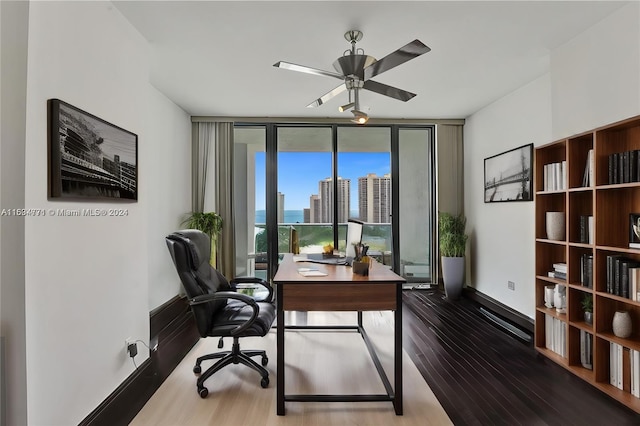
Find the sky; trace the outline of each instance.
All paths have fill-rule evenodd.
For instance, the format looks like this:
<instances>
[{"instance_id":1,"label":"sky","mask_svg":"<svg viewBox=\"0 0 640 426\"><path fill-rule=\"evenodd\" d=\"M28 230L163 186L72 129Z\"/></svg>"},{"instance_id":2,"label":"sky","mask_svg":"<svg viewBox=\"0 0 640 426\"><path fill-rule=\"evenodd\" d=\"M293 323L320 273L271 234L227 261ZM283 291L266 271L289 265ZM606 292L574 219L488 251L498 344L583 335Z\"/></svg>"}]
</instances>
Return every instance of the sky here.
<instances>
[{"instance_id":1,"label":"sky","mask_svg":"<svg viewBox=\"0 0 640 426\"><path fill-rule=\"evenodd\" d=\"M285 210L301 210L309 207L309 199L311 195L318 194L318 182L331 176L331 153L325 152L279 152L278 157L278 191L285 194ZM369 173L375 173L378 177L390 172L390 152L375 153L369 152L363 153L343 152L338 154L338 176L344 179L351 179L351 203L350 210L357 210L358 206L357 193L357 186L358 178L365 176ZM264 152L258 152L256 156L256 210L265 210L265 168L266 164Z\"/></svg>"}]
</instances>

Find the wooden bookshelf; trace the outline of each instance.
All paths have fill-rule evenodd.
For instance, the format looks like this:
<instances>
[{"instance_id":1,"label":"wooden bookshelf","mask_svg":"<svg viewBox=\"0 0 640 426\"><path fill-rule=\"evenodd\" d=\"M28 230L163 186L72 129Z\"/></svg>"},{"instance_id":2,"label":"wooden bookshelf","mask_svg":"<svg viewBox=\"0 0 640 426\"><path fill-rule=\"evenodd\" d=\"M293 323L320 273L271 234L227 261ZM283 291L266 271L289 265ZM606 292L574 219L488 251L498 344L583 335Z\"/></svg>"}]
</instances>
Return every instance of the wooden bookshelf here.
<instances>
[{"instance_id":1,"label":"wooden bookshelf","mask_svg":"<svg viewBox=\"0 0 640 426\"><path fill-rule=\"evenodd\" d=\"M640 414L640 399L632 395L628 389L631 369L626 365L623 370L625 390L610 384L610 343L617 343L627 350L640 350L640 302L607 292L607 256L622 255L629 259L640 261L640 249L629 249L629 214L640 213L640 183L630 175L629 179L620 178L613 182L610 167L615 158L614 154L640 150L640 115L545 145L536 147L534 165L535 210L535 346L537 351ZM564 328L563 356L548 347L545 323L548 317L559 320ZM566 286L566 313L559 313L553 308L546 308L544 299L545 287L557 284ZM550 211L560 211L565 213L565 238L561 240L549 240L546 234L546 213ZM612 318L617 309L630 312L634 329L630 337L624 339L614 336L612 329ZM565 188L550 190L545 188L545 164L565 163ZM580 333L587 332L592 336L592 369L582 367ZM584 322L581 301L587 293L593 296L593 325ZM592 287L584 286L583 282L585 255L593 256ZM592 216L592 241L585 241L580 225L582 217ZM547 276L554 270L553 263L567 263L567 281ZM589 150L593 158L589 184L585 186L585 170L588 175Z\"/></svg>"}]
</instances>

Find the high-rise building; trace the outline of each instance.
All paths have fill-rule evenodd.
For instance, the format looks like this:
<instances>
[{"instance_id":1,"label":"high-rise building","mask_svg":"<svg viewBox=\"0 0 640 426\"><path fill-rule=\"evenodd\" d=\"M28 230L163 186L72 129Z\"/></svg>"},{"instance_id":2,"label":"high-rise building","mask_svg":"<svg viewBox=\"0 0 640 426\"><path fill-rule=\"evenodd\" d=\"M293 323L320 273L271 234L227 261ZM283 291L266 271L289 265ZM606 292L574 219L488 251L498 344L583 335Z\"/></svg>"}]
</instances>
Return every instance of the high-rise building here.
<instances>
[{"instance_id":1,"label":"high-rise building","mask_svg":"<svg viewBox=\"0 0 640 426\"><path fill-rule=\"evenodd\" d=\"M279 192L277 194L277 222L280 223L284 223L284 216L285 200L285 196L283 193Z\"/></svg>"},{"instance_id":2,"label":"high-rise building","mask_svg":"<svg viewBox=\"0 0 640 426\"><path fill-rule=\"evenodd\" d=\"M389 173L379 178L376 174L368 174L367 176L358 178L358 184L359 216L360 220L371 223L390 223L391 215L391 177Z\"/></svg>"},{"instance_id":3,"label":"high-rise building","mask_svg":"<svg viewBox=\"0 0 640 426\"><path fill-rule=\"evenodd\" d=\"M311 195L310 200L309 219L308 223L321 223L321 208L320 199L319 195L313 194L315 195Z\"/></svg>"},{"instance_id":4,"label":"high-rise building","mask_svg":"<svg viewBox=\"0 0 640 426\"><path fill-rule=\"evenodd\" d=\"M310 219L311 209L309 208L304 208L303 211L303 223L311 223Z\"/></svg>"},{"instance_id":5,"label":"high-rise building","mask_svg":"<svg viewBox=\"0 0 640 426\"><path fill-rule=\"evenodd\" d=\"M333 182L332 178L327 178L319 182L320 214L320 218L314 223L331 223L333 219L333 202L334 198L333 193ZM343 223L347 221L349 217L350 201L350 179L344 179L339 176L337 180L338 202L338 222Z\"/></svg>"}]
</instances>

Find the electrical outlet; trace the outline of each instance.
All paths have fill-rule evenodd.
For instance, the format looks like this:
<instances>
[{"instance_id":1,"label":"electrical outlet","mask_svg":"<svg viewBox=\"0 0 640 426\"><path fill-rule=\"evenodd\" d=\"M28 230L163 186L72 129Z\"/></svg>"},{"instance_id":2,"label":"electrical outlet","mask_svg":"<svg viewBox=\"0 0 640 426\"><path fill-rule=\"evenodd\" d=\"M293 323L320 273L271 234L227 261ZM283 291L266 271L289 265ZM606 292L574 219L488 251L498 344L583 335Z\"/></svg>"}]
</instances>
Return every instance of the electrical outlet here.
<instances>
[{"instance_id":1,"label":"electrical outlet","mask_svg":"<svg viewBox=\"0 0 640 426\"><path fill-rule=\"evenodd\" d=\"M515 290L515 283L512 281L508 281L508 289L511 290Z\"/></svg>"},{"instance_id":2,"label":"electrical outlet","mask_svg":"<svg viewBox=\"0 0 640 426\"><path fill-rule=\"evenodd\" d=\"M127 350L129 357L134 358L137 354L138 353L137 348L137 343L134 342L129 344Z\"/></svg>"}]
</instances>

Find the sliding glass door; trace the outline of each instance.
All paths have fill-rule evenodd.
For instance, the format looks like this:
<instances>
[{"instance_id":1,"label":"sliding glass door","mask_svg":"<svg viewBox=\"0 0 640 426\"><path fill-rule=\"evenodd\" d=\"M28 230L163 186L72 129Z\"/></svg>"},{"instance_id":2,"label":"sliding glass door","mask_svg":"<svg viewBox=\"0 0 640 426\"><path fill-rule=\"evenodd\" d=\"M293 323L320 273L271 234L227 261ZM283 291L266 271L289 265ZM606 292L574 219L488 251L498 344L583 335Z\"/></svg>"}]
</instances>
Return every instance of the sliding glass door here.
<instances>
[{"instance_id":1,"label":"sliding glass door","mask_svg":"<svg viewBox=\"0 0 640 426\"><path fill-rule=\"evenodd\" d=\"M369 253L386 265L391 266L392 252L391 212L392 204L391 179L391 128L387 126L375 127L337 127L337 182L343 181L345 190L338 192L338 215L339 236L338 247L340 251L346 251L346 222L348 218L354 218L364 222L362 240L369 248Z\"/></svg>"},{"instance_id":2,"label":"sliding glass door","mask_svg":"<svg viewBox=\"0 0 640 426\"><path fill-rule=\"evenodd\" d=\"M346 222L350 217L364 221L363 240L377 260L402 275L410 282L430 284L434 276L435 231L434 130L432 126L359 126L328 124L307 125L263 124L237 124L235 130L234 204L236 211L236 270L238 275L257 275L268 279L273 275L279 254L298 251L303 253L321 252L328 243L341 252L346 251Z\"/></svg>"}]
</instances>

